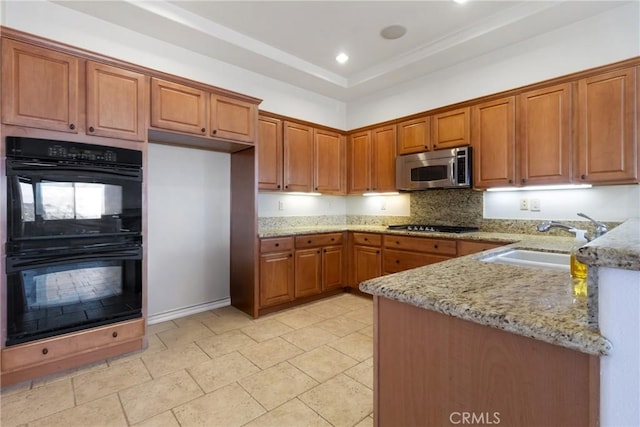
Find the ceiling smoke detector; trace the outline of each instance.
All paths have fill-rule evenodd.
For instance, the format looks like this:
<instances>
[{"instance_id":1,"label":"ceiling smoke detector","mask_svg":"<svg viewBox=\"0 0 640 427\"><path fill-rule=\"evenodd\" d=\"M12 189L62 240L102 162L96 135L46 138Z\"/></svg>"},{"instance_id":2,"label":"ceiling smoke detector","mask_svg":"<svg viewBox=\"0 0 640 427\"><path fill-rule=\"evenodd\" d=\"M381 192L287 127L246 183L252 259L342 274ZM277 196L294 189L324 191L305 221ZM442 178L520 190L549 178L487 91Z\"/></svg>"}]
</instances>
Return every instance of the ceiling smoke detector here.
<instances>
[{"instance_id":1,"label":"ceiling smoke detector","mask_svg":"<svg viewBox=\"0 0 640 427\"><path fill-rule=\"evenodd\" d=\"M404 26L400 25L393 25L383 28L380 32L381 37L385 39L392 40L400 38L406 34L407 30Z\"/></svg>"}]
</instances>

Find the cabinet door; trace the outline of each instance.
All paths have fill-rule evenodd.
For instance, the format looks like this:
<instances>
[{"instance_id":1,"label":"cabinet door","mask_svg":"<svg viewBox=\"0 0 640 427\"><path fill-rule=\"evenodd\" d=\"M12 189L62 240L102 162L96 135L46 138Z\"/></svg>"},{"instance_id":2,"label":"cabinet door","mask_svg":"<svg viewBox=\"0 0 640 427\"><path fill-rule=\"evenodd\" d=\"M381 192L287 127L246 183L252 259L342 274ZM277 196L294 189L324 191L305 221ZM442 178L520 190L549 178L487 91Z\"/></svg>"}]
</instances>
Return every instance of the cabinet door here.
<instances>
[{"instance_id":1,"label":"cabinet door","mask_svg":"<svg viewBox=\"0 0 640 427\"><path fill-rule=\"evenodd\" d=\"M326 194L336 194L341 195L345 194L345 149L344 136L338 133L318 129L314 129L314 191Z\"/></svg>"},{"instance_id":2,"label":"cabinet door","mask_svg":"<svg viewBox=\"0 0 640 427\"><path fill-rule=\"evenodd\" d=\"M172 82L153 78L151 82L151 126L167 130L176 131L207 136L207 131L207 92L199 89Z\"/></svg>"},{"instance_id":3,"label":"cabinet door","mask_svg":"<svg viewBox=\"0 0 640 427\"><path fill-rule=\"evenodd\" d=\"M384 274L390 274L427 265L451 259L451 257L447 256L435 255L417 252L409 252L384 249L383 270Z\"/></svg>"},{"instance_id":4,"label":"cabinet door","mask_svg":"<svg viewBox=\"0 0 640 427\"><path fill-rule=\"evenodd\" d=\"M473 137L472 142L474 162L474 188L480 188L515 185L516 181L515 172L515 122L514 109L515 101L513 97L492 101L474 106L472 112Z\"/></svg>"},{"instance_id":5,"label":"cabinet door","mask_svg":"<svg viewBox=\"0 0 640 427\"><path fill-rule=\"evenodd\" d=\"M264 254L260 256L260 306L264 307L291 301L294 296L294 271L293 256L292 252L282 252L276 253Z\"/></svg>"},{"instance_id":6,"label":"cabinet door","mask_svg":"<svg viewBox=\"0 0 640 427\"><path fill-rule=\"evenodd\" d=\"M519 138L521 183L526 185L533 184L566 183L570 182L571 150L571 84L565 84L523 93L520 97Z\"/></svg>"},{"instance_id":7,"label":"cabinet door","mask_svg":"<svg viewBox=\"0 0 640 427\"><path fill-rule=\"evenodd\" d=\"M397 151L398 155L423 152L431 150L431 117L423 117L421 118L415 119L403 122L397 125L398 138L397 145Z\"/></svg>"},{"instance_id":8,"label":"cabinet door","mask_svg":"<svg viewBox=\"0 0 640 427\"><path fill-rule=\"evenodd\" d=\"M138 141L144 141L146 137L146 117L147 105L146 98L147 79L144 75L99 63L88 61L86 67L86 132L91 135L101 136Z\"/></svg>"},{"instance_id":9,"label":"cabinet door","mask_svg":"<svg viewBox=\"0 0 640 427\"><path fill-rule=\"evenodd\" d=\"M283 138L284 148L284 189L288 191L311 192L313 187L313 128L292 122L284 121L284 134Z\"/></svg>"},{"instance_id":10,"label":"cabinet door","mask_svg":"<svg viewBox=\"0 0 640 427\"><path fill-rule=\"evenodd\" d=\"M340 288L344 285L344 265L345 259L343 246L330 246L322 249L323 253L322 262L322 289L323 291Z\"/></svg>"},{"instance_id":11,"label":"cabinet door","mask_svg":"<svg viewBox=\"0 0 640 427\"><path fill-rule=\"evenodd\" d=\"M35 46L6 39L2 39L2 123L73 133L78 133L79 58Z\"/></svg>"},{"instance_id":12,"label":"cabinet door","mask_svg":"<svg viewBox=\"0 0 640 427\"><path fill-rule=\"evenodd\" d=\"M638 150L637 146L638 130L638 99L635 67L580 80L578 91L578 143L576 161L577 181L588 183L608 182L615 183L638 182Z\"/></svg>"},{"instance_id":13,"label":"cabinet door","mask_svg":"<svg viewBox=\"0 0 640 427\"><path fill-rule=\"evenodd\" d=\"M357 245L352 248L354 249L353 258L355 281L356 288L360 282L373 278L378 277L382 275L382 263L381 250L380 248L365 246L359 246Z\"/></svg>"},{"instance_id":14,"label":"cabinet door","mask_svg":"<svg viewBox=\"0 0 640 427\"><path fill-rule=\"evenodd\" d=\"M457 241L457 252L458 256L463 256L476 253L481 252L499 247L509 243L499 243L476 241Z\"/></svg>"},{"instance_id":15,"label":"cabinet door","mask_svg":"<svg viewBox=\"0 0 640 427\"><path fill-rule=\"evenodd\" d=\"M433 127L433 149L440 149L453 148L470 144L470 112L469 107L450 111L434 115L432 123Z\"/></svg>"},{"instance_id":16,"label":"cabinet door","mask_svg":"<svg viewBox=\"0 0 640 427\"><path fill-rule=\"evenodd\" d=\"M372 191L379 192L389 192L396 191L396 126L392 125L374 129L372 132L372 168L371 173Z\"/></svg>"},{"instance_id":17,"label":"cabinet door","mask_svg":"<svg viewBox=\"0 0 640 427\"><path fill-rule=\"evenodd\" d=\"M314 249L295 250L295 265L294 269L295 273L295 298L313 295L317 294L321 292L322 253L320 248L312 248Z\"/></svg>"},{"instance_id":18,"label":"cabinet door","mask_svg":"<svg viewBox=\"0 0 640 427\"><path fill-rule=\"evenodd\" d=\"M252 103L242 101L235 99L214 94L211 94L210 102L211 108L211 136L221 138L244 142L255 142L255 131L257 115L257 106Z\"/></svg>"},{"instance_id":19,"label":"cabinet door","mask_svg":"<svg viewBox=\"0 0 640 427\"><path fill-rule=\"evenodd\" d=\"M282 190L282 185L283 150L282 133L282 121L278 119L267 117L259 117L258 126L258 163L259 189L264 190Z\"/></svg>"},{"instance_id":20,"label":"cabinet door","mask_svg":"<svg viewBox=\"0 0 640 427\"><path fill-rule=\"evenodd\" d=\"M371 135L370 130L353 134L349 138L349 186L348 193L360 194L371 190Z\"/></svg>"}]
</instances>

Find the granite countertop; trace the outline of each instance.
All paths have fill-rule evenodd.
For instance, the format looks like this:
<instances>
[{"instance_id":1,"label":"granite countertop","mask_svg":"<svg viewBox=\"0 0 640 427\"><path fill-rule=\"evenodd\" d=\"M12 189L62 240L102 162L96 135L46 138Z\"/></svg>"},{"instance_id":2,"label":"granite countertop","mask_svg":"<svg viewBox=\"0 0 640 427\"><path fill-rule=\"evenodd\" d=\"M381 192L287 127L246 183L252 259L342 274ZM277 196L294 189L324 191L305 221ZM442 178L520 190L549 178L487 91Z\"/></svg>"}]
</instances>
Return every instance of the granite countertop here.
<instances>
[{"instance_id":1,"label":"granite countertop","mask_svg":"<svg viewBox=\"0 0 640 427\"><path fill-rule=\"evenodd\" d=\"M479 254L470 255L366 281L359 285L362 291L485 325L589 354L606 355L611 351L611 343L588 325L587 296L574 296L572 280L568 272L484 262L482 258L513 248L531 249L568 253L573 243L573 238L518 235L518 242Z\"/></svg>"},{"instance_id":2,"label":"granite countertop","mask_svg":"<svg viewBox=\"0 0 640 427\"><path fill-rule=\"evenodd\" d=\"M640 270L640 218L632 218L597 239L596 239L579 249L577 258L584 263L590 266L599 267L608 267L632 270Z\"/></svg>"}]
</instances>

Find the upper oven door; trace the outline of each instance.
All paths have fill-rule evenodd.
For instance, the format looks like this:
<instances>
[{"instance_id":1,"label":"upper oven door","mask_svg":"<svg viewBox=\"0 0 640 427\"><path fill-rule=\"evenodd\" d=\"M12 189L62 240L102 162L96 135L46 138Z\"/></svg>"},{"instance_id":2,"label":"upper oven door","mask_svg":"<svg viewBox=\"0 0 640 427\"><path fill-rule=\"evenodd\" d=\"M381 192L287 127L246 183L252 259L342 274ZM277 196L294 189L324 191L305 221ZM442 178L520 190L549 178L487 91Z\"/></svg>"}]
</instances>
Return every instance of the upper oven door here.
<instances>
[{"instance_id":1,"label":"upper oven door","mask_svg":"<svg viewBox=\"0 0 640 427\"><path fill-rule=\"evenodd\" d=\"M447 188L452 186L454 182L454 171L455 157L451 156L449 149L441 156L433 157L432 153L422 153L404 156L398 156L397 161L397 187L401 190L416 190L434 188Z\"/></svg>"},{"instance_id":2,"label":"upper oven door","mask_svg":"<svg viewBox=\"0 0 640 427\"><path fill-rule=\"evenodd\" d=\"M141 230L142 190L142 172L140 168L134 168L11 159L7 159L7 219L8 241L15 242L30 240L70 237L128 235L139 234Z\"/></svg>"}]
</instances>

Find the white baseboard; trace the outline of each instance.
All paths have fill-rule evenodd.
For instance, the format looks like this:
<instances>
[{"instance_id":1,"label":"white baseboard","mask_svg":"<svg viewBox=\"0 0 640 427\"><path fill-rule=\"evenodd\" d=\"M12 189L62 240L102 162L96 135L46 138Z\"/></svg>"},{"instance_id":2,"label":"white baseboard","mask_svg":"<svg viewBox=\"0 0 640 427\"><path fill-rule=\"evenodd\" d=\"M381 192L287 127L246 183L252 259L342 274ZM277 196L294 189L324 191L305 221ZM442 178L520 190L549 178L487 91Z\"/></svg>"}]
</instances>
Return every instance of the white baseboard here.
<instances>
[{"instance_id":1,"label":"white baseboard","mask_svg":"<svg viewBox=\"0 0 640 427\"><path fill-rule=\"evenodd\" d=\"M230 305L230 298L224 298L224 299L183 308L176 309L160 313L149 315L147 319L147 324L149 325L184 317L206 311L224 307Z\"/></svg>"}]
</instances>

